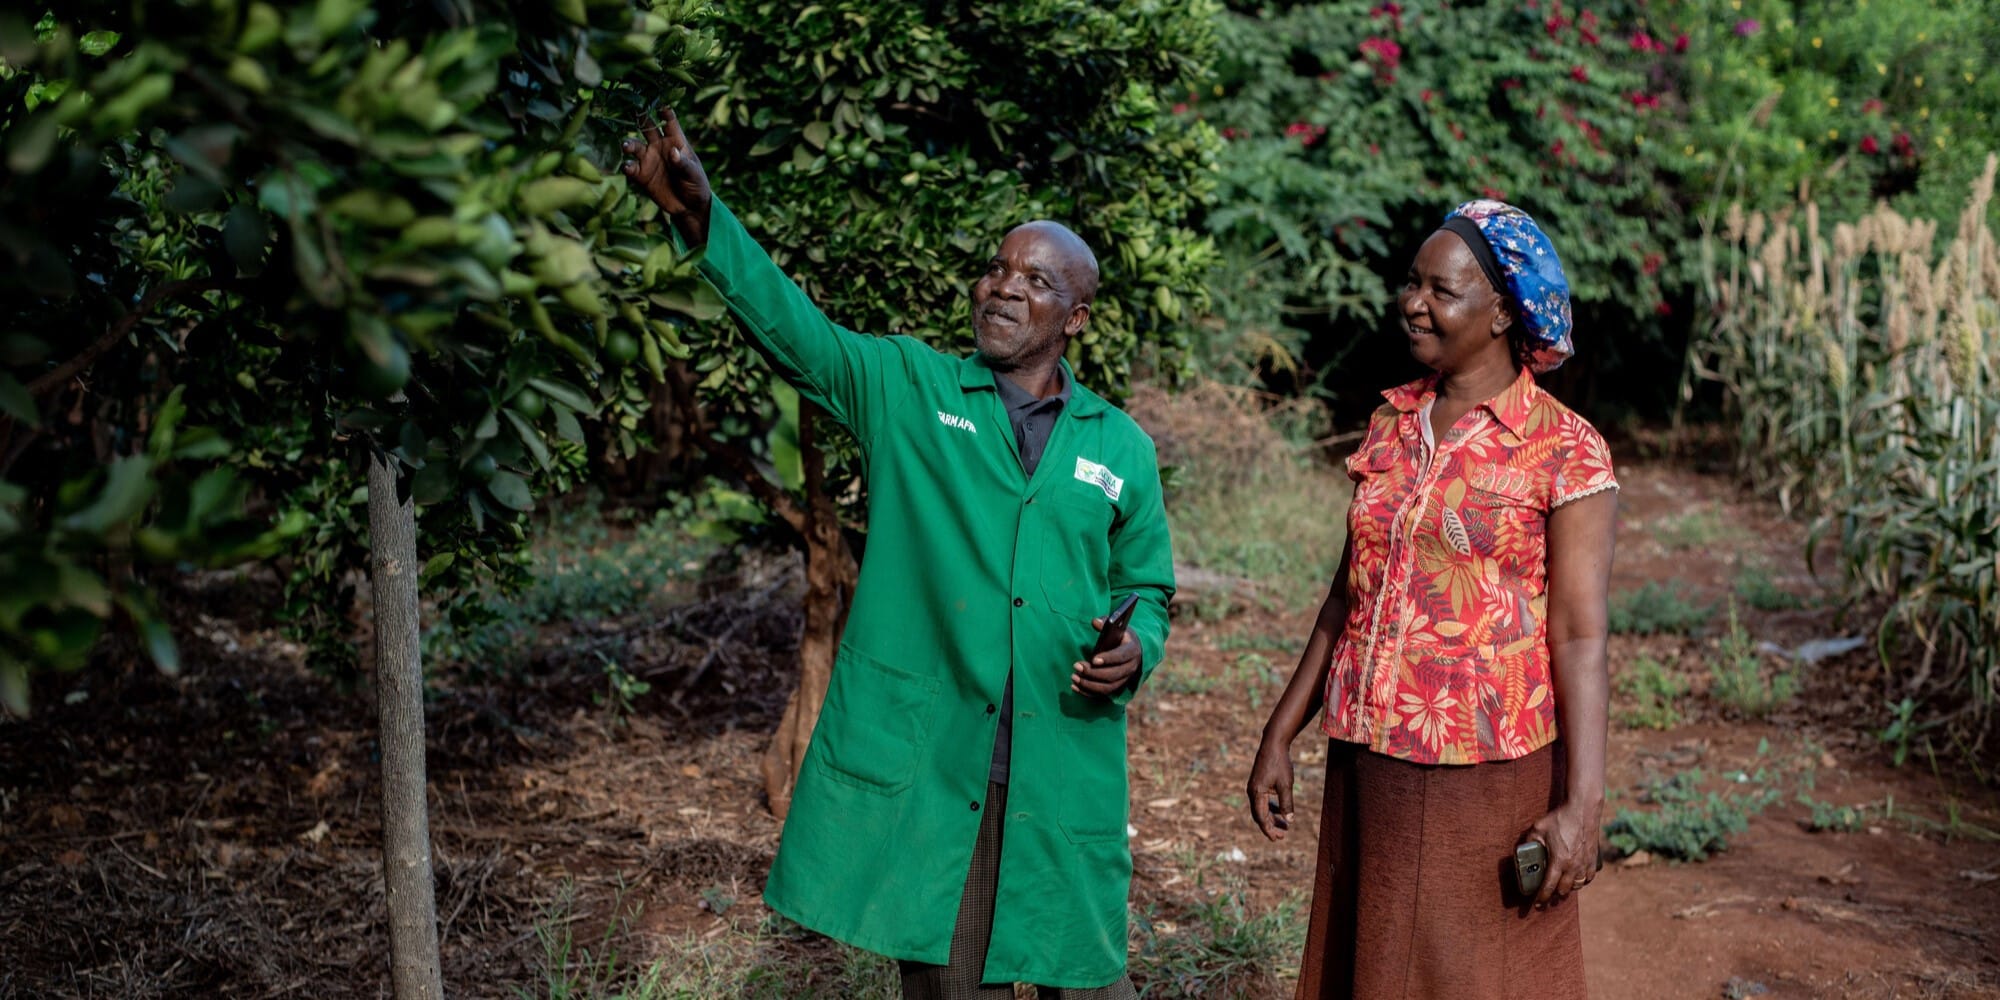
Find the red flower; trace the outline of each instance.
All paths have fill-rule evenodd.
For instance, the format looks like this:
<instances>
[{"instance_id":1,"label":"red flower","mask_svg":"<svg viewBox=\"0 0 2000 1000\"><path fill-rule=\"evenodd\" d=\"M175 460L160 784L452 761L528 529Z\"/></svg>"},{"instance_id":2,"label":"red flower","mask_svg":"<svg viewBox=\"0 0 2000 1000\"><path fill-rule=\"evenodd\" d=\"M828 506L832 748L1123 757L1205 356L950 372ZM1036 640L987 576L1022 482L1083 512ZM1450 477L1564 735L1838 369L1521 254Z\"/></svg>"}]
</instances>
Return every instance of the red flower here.
<instances>
[{"instance_id":1,"label":"red flower","mask_svg":"<svg viewBox=\"0 0 2000 1000\"><path fill-rule=\"evenodd\" d=\"M1185 114L1189 109L1189 105L1184 102L1177 103L1172 106L1172 113L1178 115Z\"/></svg>"},{"instance_id":2,"label":"red flower","mask_svg":"<svg viewBox=\"0 0 2000 1000\"><path fill-rule=\"evenodd\" d=\"M1577 65L1572 67L1570 74L1573 80L1579 83L1584 83L1588 82L1588 71L1583 65Z\"/></svg>"},{"instance_id":3,"label":"red flower","mask_svg":"<svg viewBox=\"0 0 2000 1000\"><path fill-rule=\"evenodd\" d=\"M1901 132L1896 135L1892 142L1892 148L1896 155L1907 158L1914 156L1914 141L1908 132Z\"/></svg>"},{"instance_id":4,"label":"red flower","mask_svg":"<svg viewBox=\"0 0 2000 1000\"><path fill-rule=\"evenodd\" d=\"M1657 253L1647 253L1642 260L1642 272L1646 275L1655 275L1662 265L1662 257Z\"/></svg>"},{"instance_id":5,"label":"red flower","mask_svg":"<svg viewBox=\"0 0 2000 1000\"><path fill-rule=\"evenodd\" d=\"M1656 95L1649 95L1635 90L1627 96L1635 110L1642 110L1658 108L1660 104L1660 98Z\"/></svg>"},{"instance_id":6,"label":"red flower","mask_svg":"<svg viewBox=\"0 0 2000 1000\"><path fill-rule=\"evenodd\" d=\"M1864 114L1875 114L1881 112L1884 107L1883 102L1878 99L1870 98L1863 103L1862 110Z\"/></svg>"},{"instance_id":7,"label":"red flower","mask_svg":"<svg viewBox=\"0 0 2000 1000\"><path fill-rule=\"evenodd\" d=\"M1370 143L1368 147L1370 155L1380 155L1380 145L1375 143Z\"/></svg>"},{"instance_id":8,"label":"red flower","mask_svg":"<svg viewBox=\"0 0 2000 1000\"><path fill-rule=\"evenodd\" d=\"M1404 9L1400 3L1388 2L1373 8L1370 13L1371 19L1379 20L1386 17L1391 19L1395 30L1399 31L1403 29L1402 17Z\"/></svg>"},{"instance_id":9,"label":"red flower","mask_svg":"<svg viewBox=\"0 0 2000 1000\"><path fill-rule=\"evenodd\" d=\"M1860 151L1865 154L1874 155L1879 153L1880 147L1876 137L1871 134L1863 137L1859 145Z\"/></svg>"},{"instance_id":10,"label":"red flower","mask_svg":"<svg viewBox=\"0 0 2000 1000\"><path fill-rule=\"evenodd\" d=\"M1500 85L1503 90L1515 90L1523 86L1521 80L1511 78L1501 80Z\"/></svg>"},{"instance_id":11,"label":"red flower","mask_svg":"<svg viewBox=\"0 0 2000 1000\"><path fill-rule=\"evenodd\" d=\"M1657 315L1665 317L1673 315L1673 310L1670 304L1663 300L1655 304L1654 310Z\"/></svg>"},{"instance_id":12,"label":"red flower","mask_svg":"<svg viewBox=\"0 0 2000 1000\"><path fill-rule=\"evenodd\" d=\"M1635 51L1647 52L1652 51L1664 51L1664 45L1654 39L1646 33L1642 31L1634 34L1630 41L1631 48Z\"/></svg>"},{"instance_id":13,"label":"red flower","mask_svg":"<svg viewBox=\"0 0 2000 1000\"><path fill-rule=\"evenodd\" d=\"M1462 141L1465 139L1465 133L1458 123L1450 123L1449 128L1455 139Z\"/></svg>"},{"instance_id":14,"label":"red flower","mask_svg":"<svg viewBox=\"0 0 2000 1000\"><path fill-rule=\"evenodd\" d=\"M1562 29L1567 27L1572 22L1558 13L1545 20L1545 28L1551 39L1558 38Z\"/></svg>"},{"instance_id":15,"label":"red flower","mask_svg":"<svg viewBox=\"0 0 2000 1000\"><path fill-rule=\"evenodd\" d=\"M1221 137L1226 140L1231 140L1239 138L1246 137L1247 133L1233 126L1229 126L1222 129L1220 133Z\"/></svg>"},{"instance_id":16,"label":"red flower","mask_svg":"<svg viewBox=\"0 0 2000 1000\"><path fill-rule=\"evenodd\" d=\"M1489 185L1481 187L1482 197L1493 200L1501 201L1505 201L1505 193L1496 188Z\"/></svg>"},{"instance_id":17,"label":"red flower","mask_svg":"<svg viewBox=\"0 0 2000 1000\"><path fill-rule=\"evenodd\" d=\"M1432 101L1435 95L1433 90L1426 88L1420 92L1421 99L1424 103L1428 103Z\"/></svg>"},{"instance_id":18,"label":"red flower","mask_svg":"<svg viewBox=\"0 0 2000 1000\"><path fill-rule=\"evenodd\" d=\"M1402 50L1399 44L1390 39L1379 37L1371 37L1361 42L1359 46L1363 58L1375 66L1378 82L1385 83L1394 82L1394 70L1399 66Z\"/></svg>"}]
</instances>

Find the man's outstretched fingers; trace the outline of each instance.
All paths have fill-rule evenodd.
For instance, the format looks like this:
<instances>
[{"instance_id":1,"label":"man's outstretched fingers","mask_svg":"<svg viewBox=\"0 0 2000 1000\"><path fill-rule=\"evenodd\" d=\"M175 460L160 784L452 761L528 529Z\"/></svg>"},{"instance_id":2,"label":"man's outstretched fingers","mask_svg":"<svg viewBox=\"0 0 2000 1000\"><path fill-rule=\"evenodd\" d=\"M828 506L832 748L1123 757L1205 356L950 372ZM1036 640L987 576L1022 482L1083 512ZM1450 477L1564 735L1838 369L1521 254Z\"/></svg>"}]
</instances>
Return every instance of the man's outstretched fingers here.
<instances>
[{"instance_id":1,"label":"man's outstretched fingers","mask_svg":"<svg viewBox=\"0 0 2000 1000\"><path fill-rule=\"evenodd\" d=\"M662 137L662 130L652 114L641 113L641 131L643 136L648 144L658 142Z\"/></svg>"},{"instance_id":2,"label":"man's outstretched fingers","mask_svg":"<svg viewBox=\"0 0 2000 1000\"><path fill-rule=\"evenodd\" d=\"M687 145L687 138L678 123L677 114L672 108L664 108L660 114L663 134L677 146Z\"/></svg>"}]
</instances>

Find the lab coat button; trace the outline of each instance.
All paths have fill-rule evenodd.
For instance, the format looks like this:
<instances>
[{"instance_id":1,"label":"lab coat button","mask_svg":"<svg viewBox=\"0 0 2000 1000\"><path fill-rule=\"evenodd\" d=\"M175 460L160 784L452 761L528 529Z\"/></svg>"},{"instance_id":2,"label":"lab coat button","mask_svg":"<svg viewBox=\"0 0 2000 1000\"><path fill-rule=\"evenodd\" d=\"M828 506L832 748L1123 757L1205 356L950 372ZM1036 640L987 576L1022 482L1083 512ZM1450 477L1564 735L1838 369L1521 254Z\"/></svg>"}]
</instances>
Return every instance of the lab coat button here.
<instances>
[{"instance_id":1,"label":"lab coat button","mask_svg":"<svg viewBox=\"0 0 2000 1000\"><path fill-rule=\"evenodd\" d=\"M980 803L976 801L972 801L970 804L970 811L977 812L980 808Z\"/></svg>"},{"instance_id":2,"label":"lab coat button","mask_svg":"<svg viewBox=\"0 0 2000 1000\"><path fill-rule=\"evenodd\" d=\"M1013 602L1015 607L1021 607L1025 605L1024 599L1016 597Z\"/></svg>"}]
</instances>

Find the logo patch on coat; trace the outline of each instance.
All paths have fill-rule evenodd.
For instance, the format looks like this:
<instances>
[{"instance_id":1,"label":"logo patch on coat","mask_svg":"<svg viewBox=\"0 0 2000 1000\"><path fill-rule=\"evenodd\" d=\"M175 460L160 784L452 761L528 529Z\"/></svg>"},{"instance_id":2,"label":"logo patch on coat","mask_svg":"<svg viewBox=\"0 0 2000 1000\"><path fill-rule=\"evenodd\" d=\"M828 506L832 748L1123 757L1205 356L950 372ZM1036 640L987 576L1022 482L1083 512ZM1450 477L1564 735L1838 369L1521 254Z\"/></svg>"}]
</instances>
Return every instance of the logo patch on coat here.
<instances>
[{"instance_id":1,"label":"logo patch on coat","mask_svg":"<svg viewBox=\"0 0 2000 1000\"><path fill-rule=\"evenodd\" d=\"M937 418L946 426L976 434L978 428L967 418L942 411L937 411Z\"/></svg>"},{"instance_id":2,"label":"logo patch on coat","mask_svg":"<svg viewBox=\"0 0 2000 1000\"><path fill-rule=\"evenodd\" d=\"M1116 501L1122 492L1123 480L1115 475L1106 467L1079 456L1076 464L1075 479L1098 486L1110 500Z\"/></svg>"}]
</instances>

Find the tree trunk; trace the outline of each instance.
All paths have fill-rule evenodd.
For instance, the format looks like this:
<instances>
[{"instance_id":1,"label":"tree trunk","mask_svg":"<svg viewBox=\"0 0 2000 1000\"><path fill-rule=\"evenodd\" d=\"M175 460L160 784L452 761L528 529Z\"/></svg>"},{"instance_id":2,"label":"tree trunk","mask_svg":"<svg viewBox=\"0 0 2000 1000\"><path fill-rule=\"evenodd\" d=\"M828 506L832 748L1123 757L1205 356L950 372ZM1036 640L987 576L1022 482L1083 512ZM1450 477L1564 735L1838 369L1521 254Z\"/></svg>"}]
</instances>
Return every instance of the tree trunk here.
<instances>
[{"instance_id":1,"label":"tree trunk","mask_svg":"<svg viewBox=\"0 0 2000 1000\"><path fill-rule=\"evenodd\" d=\"M373 453L368 471L376 675L383 785L382 803L383 855L393 995L398 1000L443 1000L427 807L423 681L420 654L415 513L412 501L398 502L396 469L379 453Z\"/></svg>"},{"instance_id":2,"label":"tree trunk","mask_svg":"<svg viewBox=\"0 0 2000 1000\"><path fill-rule=\"evenodd\" d=\"M805 515L803 529L805 573L804 622L799 644L799 679L760 765L772 813L782 820L788 813L793 789L825 697L858 575L858 567L842 531L837 504L824 488L825 456L813 432L815 408L803 403L799 419L799 444L804 472Z\"/></svg>"}]
</instances>

